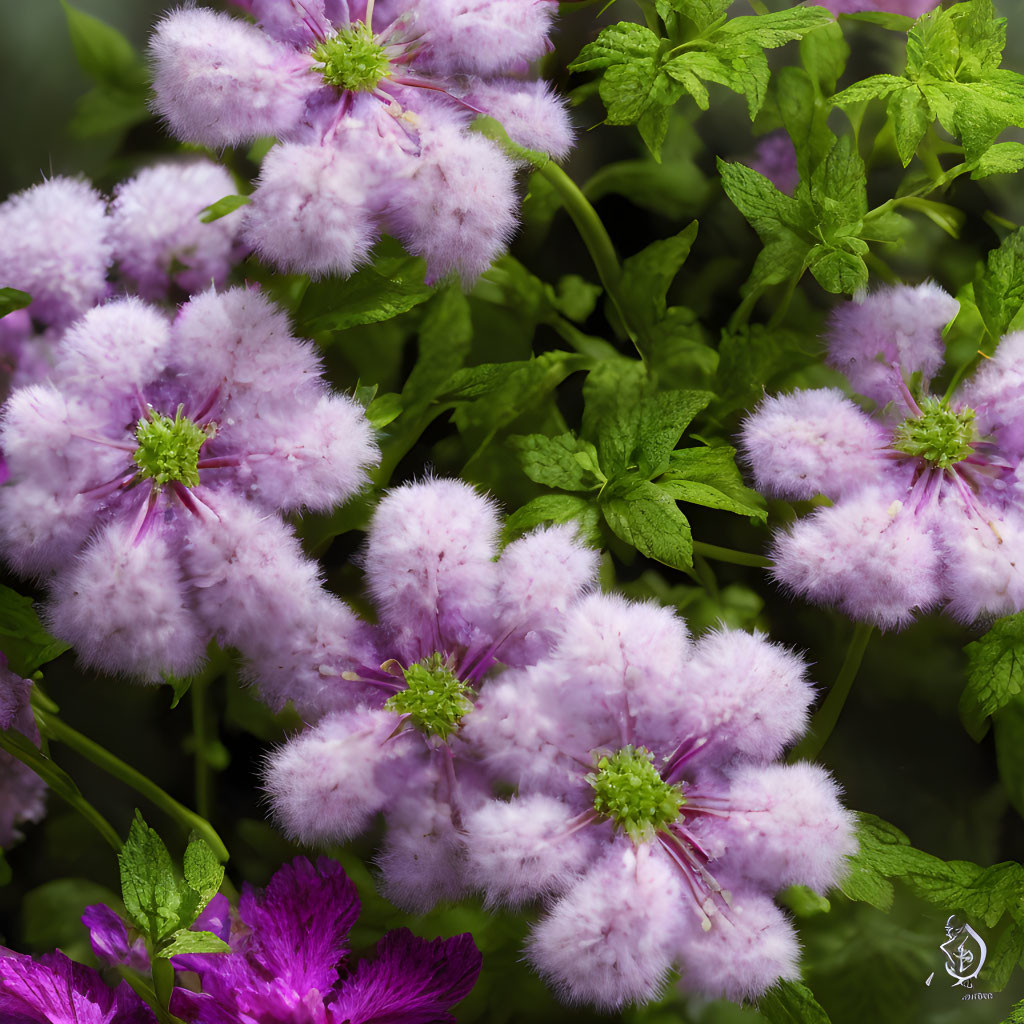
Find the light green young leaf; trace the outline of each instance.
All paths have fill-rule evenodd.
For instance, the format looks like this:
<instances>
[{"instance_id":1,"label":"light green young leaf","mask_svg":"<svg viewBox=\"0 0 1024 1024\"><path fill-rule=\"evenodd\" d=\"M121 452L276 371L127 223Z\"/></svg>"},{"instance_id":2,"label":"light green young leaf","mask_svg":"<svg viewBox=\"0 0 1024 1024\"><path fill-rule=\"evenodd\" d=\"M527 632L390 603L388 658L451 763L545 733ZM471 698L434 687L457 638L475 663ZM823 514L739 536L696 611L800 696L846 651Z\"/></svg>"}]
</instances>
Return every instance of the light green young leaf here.
<instances>
[{"instance_id":1,"label":"light green young leaf","mask_svg":"<svg viewBox=\"0 0 1024 1024\"><path fill-rule=\"evenodd\" d=\"M129 41L117 30L98 19L77 9L65 0L61 0L76 57L83 71L99 85L130 92L146 91L147 77L144 63Z\"/></svg>"},{"instance_id":2,"label":"light green young leaf","mask_svg":"<svg viewBox=\"0 0 1024 1024\"><path fill-rule=\"evenodd\" d=\"M866 287L869 279L869 272L862 257L840 248L817 246L810 251L809 268L816 280L825 290L835 294L847 294L852 295Z\"/></svg>"},{"instance_id":3,"label":"light green young leaf","mask_svg":"<svg viewBox=\"0 0 1024 1024\"><path fill-rule=\"evenodd\" d=\"M205 840L193 833L186 849L183 860L184 878L187 885L202 897L200 911L219 890L224 878L225 869Z\"/></svg>"},{"instance_id":4,"label":"light green young leaf","mask_svg":"<svg viewBox=\"0 0 1024 1024\"><path fill-rule=\"evenodd\" d=\"M123 900L128 917L155 945L178 927L181 894L168 851L156 832L147 826L138 810L127 839L118 854Z\"/></svg>"},{"instance_id":5,"label":"light green young leaf","mask_svg":"<svg viewBox=\"0 0 1024 1024\"><path fill-rule=\"evenodd\" d=\"M1009 330L1019 328L1024 302L1024 227L1006 237L1000 245L989 252L984 269L974 282L974 294L978 309L991 339L997 341Z\"/></svg>"},{"instance_id":6,"label":"light green young leaf","mask_svg":"<svg viewBox=\"0 0 1024 1024\"><path fill-rule=\"evenodd\" d=\"M767 516L764 500L757 492L746 487L735 459L736 449L723 445L712 447L696 447L679 449L671 453L668 471L656 482L677 499L765 520Z\"/></svg>"},{"instance_id":7,"label":"light green young leaf","mask_svg":"<svg viewBox=\"0 0 1024 1024\"><path fill-rule=\"evenodd\" d=\"M402 396L396 393L386 393L373 399L366 408L366 416L368 421L374 429L381 430L396 419L403 411Z\"/></svg>"},{"instance_id":8,"label":"light green young leaf","mask_svg":"<svg viewBox=\"0 0 1024 1024\"><path fill-rule=\"evenodd\" d=\"M589 372L583 388L584 406L581 435L596 444L602 469L611 480L633 465L638 436L640 405L649 387L644 365L634 360L619 359L602 361Z\"/></svg>"},{"instance_id":9,"label":"light green young leaf","mask_svg":"<svg viewBox=\"0 0 1024 1024\"><path fill-rule=\"evenodd\" d=\"M712 36L714 42L724 38L741 38L763 48L775 48L833 22L835 17L824 7L800 7L763 15L734 17L725 22Z\"/></svg>"},{"instance_id":10,"label":"light green young leaf","mask_svg":"<svg viewBox=\"0 0 1024 1024\"><path fill-rule=\"evenodd\" d=\"M780 981L763 995L757 1002L758 1012L772 1024L830 1024L829 1016L816 1000L811 990L801 983L790 981Z\"/></svg>"},{"instance_id":11,"label":"light green young leaf","mask_svg":"<svg viewBox=\"0 0 1024 1024\"><path fill-rule=\"evenodd\" d=\"M28 306L32 302L31 294L12 287L2 287L0 291L0 318L5 317L10 313Z\"/></svg>"},{"instance_id":12,"label":"light green young leaf","mask_svg":"<svg viewBox=\"0 0 1024 1024\"><path fill-rule=\"evenodd\" d=\"M832 102L837 106L844 107L867 100L886 97L896 90L905 90L911 87L911 83L902 77L885 74L879 74L857 82L835 95Z\"/></svg>"},{"instance_id":13,"label":"light green young leaf","mask_svg":"<svg viewBox=\"0 0 1024 1024\"><path fill-rule=\"evenodd\" d=\"M569 65L569 70L576 72L604 68L646 58L651 59L656 56L660 43L658 38L649 28L630 22L621 22L603 29L595 41L584 46L577 57Z\"/></svg>"},{"instance_id":14,"label":"light green young leaf","mask_svg":"<svg viewBox=\"0 0 1024 1024\"><path fill-rule=\"evenodd\" d=\"M597 451L591 443L568 433L555 437L548 437L538 434L513 436L509 438L509 444L517 453L524 472L533 481L549 487L571 491L589 491L599 489L607 480L599 465Z\"/></svg>"},{"instance_id":15,"label":"light green young leaf","mask_svg":"<svg viewBox=\"0 0 1024 1024\"><path fill-rule=\"evenodd\" d=\"M35 610L33 600L7 587L0 586L0 651L6 656L10 669L22 677L28 678L43 665L57 657L69 649L69 645L54 638L43 626Z\"/></svg>"},{"instance_id":16,"label":"light green young leaf","mask_svg":"<svg viewBox=\"0 0 1024 1024\"><path fill-rule=\"evenodd\" d=\"M678 569L686 569L692 565L692 538L689 524L673 499L654 484L638 477L627 477L606 489L600 500L600 507L607 523L618 537L635 548L642 554Z\"/></svg>"},{"instance_id":17,"label":"light green young leaf","mask_svg":"<svg viewBox=\"0 0 1024 1024\"><path fill-rule=\"evenodd\" d=\"M642 477L650 479L663 473L668 466L671 455L687 427L696 415L706 407L714 396L711 392L687 390L659 390L641 400L639 408L639 420L637 426L636 448L639 472Z\"/></svg>"},{"instance_id":18,"label":"light green young leaf","mask_svg":"<svg viewBox=\"0 0 1024 1024\"><path fill-rule=\"evenodd\" d=\"M211 223L226 216L245 205L251 203L251 197L242 195L228 195L218 200L214 203L204 208L201 212L200 220L204 223Z\"/></svg>"},{"instance_id":19,"label":"light green young leaf","mask_svg":"<svg viewBox=\"0 0 1024 1024\"><path fill-rule=\"evenodd\" d=\"M658 13L664 19L669 12L677 12L688 18L701 33L725 15L734 0L658 0Z\"/></svg>"},{"instance_id":20,"label":"light green young leaf","mask_svg":"<svg viewBox=\"0 0 1024 1024\"><path fill-rule=\"evenodd\" d=\"M718 158L717 163L724 191L765 242L769 240L783 229L810 228L810 211L805 211L795 199L779 191L768 179L751 168L739 163L730 163Z\"/></svg>"},{"instance_id":21,"label":"light green young leaf","mask_svg":"<svg viewBox=\"0 0 1024 1024\"><path fill-rule=\"evenodd\" d=\"M976 740L980 740L988 730L987 718L1024 693L1024 612L996 620L988 632L978 640L966 645L965 652L968 658L967 683L960 700L959 712L966 729Z\"/></svg>"},{"instance_id":22,"label":"light green young leaf","mask_svg":"<svg viewBox=\"0 0 1024 1024\"><path fill-rule=\"evenodd\" d=\"M921 90L914 86L894 91L890 96L886 112L892 123L898 154L904 167L908 166L933 120L933 115Z\"/></svg>"},{"instance_id":23,"label":"light green young leaf","mask_svg":"<svg viewBox=\"0 0 1024 1024\"><path fill-rule=\"evenodd\" d=\"M1024 167L1024 143L1016 142L1004 142L995 144L986 150L980 157L971 173L971 178L977 180L996 174L1015 173Z\"/></svg>"},{"instance_id":24,"label":"light green young leaf","mask_svg":"<svg viewBox=\"0 0 1024 1024\"><path fill-rule=\"evenodd\" d=\"M808 33L801 39L800 46L801 59L805 69L821 93L826 96L831 95L844 71L850 50L838 22L833 22Z\"/></svg>"},{"instance_id":25,"label":"light green young leaf","mask_svg":"<svg viewBox=\"0 0 1024 1024\"><path fill-rule=\"evenodd\" d=\"M214 933L207 931L194 931L187 929L179 929L171 935L170 942L159 949L159 957L164 958L185 954L226 953L231 952L231 947Z\"/></svg>"}]
</instances>

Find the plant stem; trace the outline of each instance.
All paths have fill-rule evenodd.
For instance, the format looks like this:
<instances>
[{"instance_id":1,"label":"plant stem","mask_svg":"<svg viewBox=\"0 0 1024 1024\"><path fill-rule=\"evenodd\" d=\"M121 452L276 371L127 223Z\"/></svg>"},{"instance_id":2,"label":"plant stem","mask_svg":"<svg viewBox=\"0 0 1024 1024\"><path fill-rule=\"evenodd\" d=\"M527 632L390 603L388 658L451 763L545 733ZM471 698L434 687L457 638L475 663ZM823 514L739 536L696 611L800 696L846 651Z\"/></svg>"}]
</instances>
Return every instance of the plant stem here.
<instances>
[{"instance_id":1,"label":"plant stem","mask_svg":"<svg viewBox=\"0 0 1024 1024\"><path fill-rule=\"evenodd\" d=\"M65 744L108 773L124 782L180 823L188 831L194 830L201 835L221 861L228 861L229 853L219 836L207 820L186 807L141 773L92 740L72 728L58 718L35 707L36 715L40 730L52 739Z\"/></svg>"},{"instance_id":2,"label":"plant stem","mask_svg":"<svg viewBox=\"0 0 1024 1024\"><path fill-rule=\"evenodd\" d=\"M695 540L693 544L693 553L708 559L740 565L761 568L771 568L775 563L769 558L759 555L718 546Z\"/></svg>"},{"instance_id":3,"label":"plant stem","mask_svg":"<svg viewBox=\"0 0 1024 1024\"><path fill-rule=\"evenodd\" d=\"M120 850L122 841L116 830L99 811L83 797L71 778L49 758L23 737L24 742L20 742L10 733L0 731L0 747L27 766L47 783L52 790L93 825L115 852Z\"/></svg>"},{"instance_id":4,"label":"plant stem","mask_svg":"<svg viewBox=\"0 0 1024 1024\"><path fill-rule=\"evenodd\" d=\"M815 760L835 728L860 666L874 627L867 623L856 623L844 661L824 702L814 715L809 729L805 737L791 752L788 759L791 764L799 760Z\"/></svg>"}]
</instances>

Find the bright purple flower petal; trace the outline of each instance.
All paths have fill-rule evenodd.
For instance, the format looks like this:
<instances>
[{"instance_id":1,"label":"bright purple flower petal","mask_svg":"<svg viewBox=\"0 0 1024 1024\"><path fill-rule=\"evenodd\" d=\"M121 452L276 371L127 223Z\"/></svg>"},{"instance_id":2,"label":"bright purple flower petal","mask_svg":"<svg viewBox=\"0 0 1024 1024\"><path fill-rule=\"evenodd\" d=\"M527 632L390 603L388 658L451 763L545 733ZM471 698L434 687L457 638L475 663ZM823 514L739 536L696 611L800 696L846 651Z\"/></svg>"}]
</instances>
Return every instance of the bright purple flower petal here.
<instances>
[{"instance_id":1,"label":"bright purple flower petal","mask_svg":"<svg viewBox=\"0 0 1024 1024\"><path fill-rule=\"evenodd\" d=\"M140 934L133 941L129 939L127 923L105 903L86 907L81 921L89 931L90 942L94 953L98 959L110 966L126 965L144 973L150 971L150 962L144 939Z\"/></svg>"},{"instance_id":2,"label":"bright purple flower petal","mask_svg":"<svg viewBox=\"0 0 1024 1024\"><path fill-rule=\"evenodd\" d=\"M6 751L0 751L0 848L10 847L21 835L18 825L40 821L45 814L46 784L36 773ZM21 678L7 668L6 658L0 653L0 729L17 731L38 746L40 738L30 703L31 682Z\"/></svg>"}]
</instances>

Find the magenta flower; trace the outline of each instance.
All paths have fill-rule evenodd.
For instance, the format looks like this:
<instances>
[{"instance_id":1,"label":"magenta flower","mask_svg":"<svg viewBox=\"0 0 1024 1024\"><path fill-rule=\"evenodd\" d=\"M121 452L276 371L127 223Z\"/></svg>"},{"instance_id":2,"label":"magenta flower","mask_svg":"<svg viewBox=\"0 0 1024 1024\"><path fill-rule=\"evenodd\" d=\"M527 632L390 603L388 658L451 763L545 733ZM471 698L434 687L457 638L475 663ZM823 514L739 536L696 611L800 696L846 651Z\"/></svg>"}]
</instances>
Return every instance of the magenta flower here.
<instances>
[{"instance_id":1,"label":"magenta flower","mask_svg":"<svg viewBox=\"0 0 1024 1024\"><path fill-rule=\"evenodd\" d=\"M383 0L375 6L354 0L255 0L247 6L261 27L204 9L176 10L160 24L151 42L157 110L177 137L217 148L268 135L281 141L264 160L261 176L245 215L248 240L265 258L283 268L316 274L349 273L365 259L382 230L397 236L411 253L425 257L431 280L456 272L468 281L480 275L506 244L515 225L513 165L497 146L466 128L481 111L503 120L516 142L561 156L570 149L572 136L563 104L543 86L514 78L549 48L548 34L555 6L548 0Z\"/></svg>"},{"instance_id":2,"label":"magenta flower","mask_svg":"<svg viewBox=\"0 0 1024 1024\"><path fill-rule=\"evenodd\" d=\"M361 408L349 398L328 392L313 346L292 337L287 320L258 291L237 289L219 295L211 291L189 300L172 324L162 312L135 299L119 300L91 310L63 336L51 382L18 389L5 406L0 437L12 478L0 491L0 545L15 570L44 577L51 591L46 613L52 630L75 646L85 663L158 681L163 673L188 674L201 662L211 637L241 649L285 621L302 593L318 587L318 568L306 559L279 513L302 508L328 510L358 490L377 452Z\"/></svg>"},{"instance_id":3,"label":"magenta flower","mask_svg":"<svg viewBox=\"0 0 1024 1024\"><path fill-rule=\"evenodd\" d=\"M123 980L114 991L107 987L95 970L72 961L59 951L35 959L0 948L0 1018L12 1024L157 1024L150 1010Z\"/></svg>"},{"instance_id":4,"label":"magenta flower","mask_svg":"<svg viewBox=\"0 0 1024 1024\"><path fill-rule=\"evenodd\" d=\"M885 12L904 15L915 19L938 6L940 0L821 0L823 6L837 14L864 12Z\"/></svg>"},{"instance_id":5,"label":"magenta flower","mask_svg":"<svg viewBox=\"0 0 1024 1024\"><path fill-rule=\"evenodd\" d=\"M291 652L286 660L269 657L256 663L257 682L273 692L308 694L304 705L336 709L271 755L266 780L277 818L288 833L307 841L344 841L365 830L379 811L384 813L389 828L380 862L386 896L401 906L421 910L465 893L463 819L488 794L474 751L461 737L481 688L500 667L531 664L545 653L563 615L595 577L596 555L577 544L568 526L535 532L509 545L495 561L499 522L493 504L459 481L434 480L395 489L380 503L373 521L364 561L381 626L353 643L354 627L342 627L334 638L311 629L283 643ZM336 620L353 614L336 602Z\"/></svg>"},{"instance_id":6,"label":"magenta flower","mask_svg":"<svg viewBox=\"0 0 1024 1024\"><path fill-rule=\"evenodd\" d=\"M774 539L775 577L795 593L819 603L834 604L847 615L887 628L901 628L919 611L941 606L961 622L1024 609L1024 517L1019 488L1024 441L1021 407L1024 334L1009 334L975 374L946 397L931 394L929 386L944 361L941 329L955 314L959 304L934 284L883 289L834 313L829 332L829 363L846 374L853 390L876 403L871 416L834 388L767 398L743 426L742 444L759 489L788 499L807 499L822 493L835 503L819 509Z\"/></svg>"},{"instance_id":7,"label":"magenta flower","mask_svg":"<svg viewBox=\"0 0 1024 1024\"><path fill-rule=\"evenodd\" d=\"M202 985L199 993L177 986L171 1000L170 1011L189 1024L272 1024L285 1021L306 1024L418 1024L454 1022L450 1009L472 989L482 962L470 934L430 941L419 939L404 929L386 933L371 958L352 962L346 939L360 912L355 888L338 863L322 857L315 866L301 856L277 871L264 891L244 887L238 910L244 933L232 939L232 953L175 956L175 968L196 972Z\"/></svg>"},{"instance_id":8,"label":"magenta flower","mask_svg":"<svg viewBox=\"0 0 1024 1024\"><path fill-rule=\"evenodd\" d=\"M21 836L18 825L40 821L45 813L46 783L21 761L5 750L0 750L0 849L8 848ZM38 746L40 738L29 700L32 683L19 677L7 667L6 658L0 653L0 730L14 730Z\"/></svg>"},{"instance_id":9,"label":"magenta flower","mask_svg":"<svg viewBox=\"0 0 1024 1024\"><path fill-rule=\"evenodd\" d=\"M486 769L519 789L512 801L487 801L465 819L470 876L494 902L520 903L543 895L549 908L528 939L527 958L565 999L610 1009L655 997L675 964L687 990L712 998L756 998L780 978L797 977L798 946L793 929L771 898L780 888L799 883L821 891L835 883L855 846L851 816L839 805L836 785L818 765L772 763L804 729L812 694L801 659L756 635L722 629L692 644L680 619L667 609L596 594L569 611L553 653L530 668L507 672L483 692L464 739L487 752Z\"/></svg>"}]
</instances>

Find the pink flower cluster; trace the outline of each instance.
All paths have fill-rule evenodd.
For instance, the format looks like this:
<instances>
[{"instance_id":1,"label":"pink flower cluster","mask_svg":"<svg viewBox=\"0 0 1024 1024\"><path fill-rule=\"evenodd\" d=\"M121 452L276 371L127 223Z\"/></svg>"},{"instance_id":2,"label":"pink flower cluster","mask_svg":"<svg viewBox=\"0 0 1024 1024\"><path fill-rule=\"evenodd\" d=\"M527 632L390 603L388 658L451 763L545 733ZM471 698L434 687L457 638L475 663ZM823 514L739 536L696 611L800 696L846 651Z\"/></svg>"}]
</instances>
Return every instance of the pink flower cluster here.
<instances>
[{"instance_id":1,"label":"pink flower cluster","mask_svg":"<svg viewBox=\"0 0 1024 1024\"><path fill-rule=\"evenodd\" d=\"M1024 505L1021 491L1024 474L1024 333L1009 334L972 376L945 395L931 394L930 385L943 363L942 327L956 314L959 303L933 284L887 288L837 309L829 326L829 363L846 374L852 389L874 404L870 414L837 389L805 390L766 399L743 426L742 443L758 488L777 497L805 500L823 494L832 501L775 537L775 576L793 592L884 628L901 628L918 612L940 607L962 621L1024 610Z\"/></svg>"},{"instance_id":2,"label":"pink flower cluster","mask_svg":"<svg viewBox=\"0 0 1024 1024\"><path fill-rule=\"evenodd\" d=\"M280 267L314 274L349 273L365 259L382 230L399 238L411 253L425 257L432 280L454 273L469 281L481 274L507 243L515 224L513 166L497 146L467 128L478 112L497 117L517 142L561 156L569 150L572 136L563 104L541 82L522 80L530 62L546 52L554 4L549 0L379 0L253 0L247 5L259 26L203 9L176 10L159 25L149 48L155 65L155 108L179 138L217 148L271 135L280 141L265 158L260 179L245 214L246 238L266 259Z\"/></svg>"}]
</instances>

